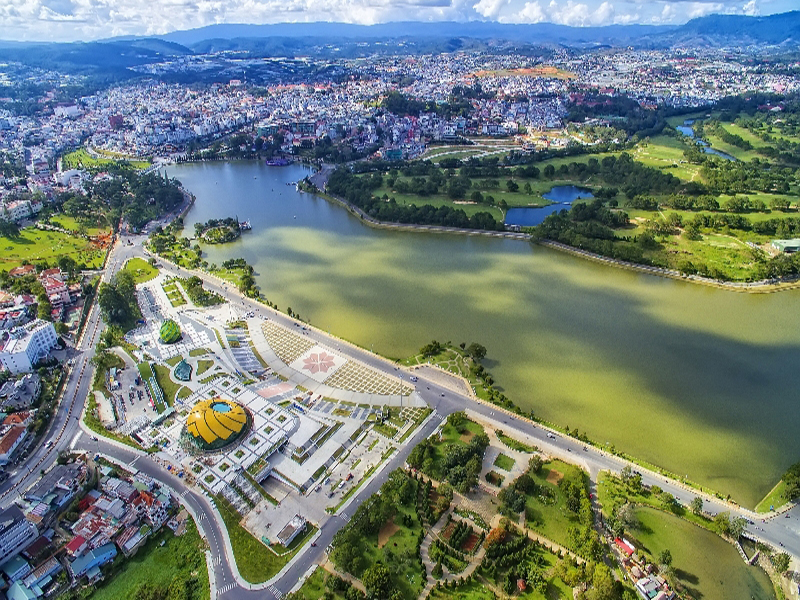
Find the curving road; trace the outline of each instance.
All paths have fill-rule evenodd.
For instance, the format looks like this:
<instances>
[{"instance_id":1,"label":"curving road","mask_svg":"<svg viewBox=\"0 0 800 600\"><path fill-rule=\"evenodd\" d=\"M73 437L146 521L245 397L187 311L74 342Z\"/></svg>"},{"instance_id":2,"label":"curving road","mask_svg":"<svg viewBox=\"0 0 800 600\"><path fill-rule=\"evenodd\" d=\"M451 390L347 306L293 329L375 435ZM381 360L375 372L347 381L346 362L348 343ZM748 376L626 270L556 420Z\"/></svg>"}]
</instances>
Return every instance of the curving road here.
<instances>
[{"instance_id":1,"label":"curving road","mask_svg":"<svg viewBox=\"0 0 800 600\"><path fill-rule=\"evenodd\" d=\"M99 309L91 312L65 387L63 399L54 417L47 437L55 443L52 448L38 447L0 488L0 506L7 506L38 479L40 470L46 470L57 460L58 451L70 448L105 455L162 482L172 488L197 519L198 527L208 543L212 557L211 572L216 596L234 599L275 597L279 600L292 589L313 564L320 562L327 547L336 532L359 505L383 484L391 471L402 465L411 449L417 442L431 434L443 418L455 411L468 410L479 420L495 423L505 431L536 445L549 454L580 465L588 470L594 483L600 471L607 470L618 473L627 465L642 474L643 483L660 486L686 505L700 493L680 483L557 433L499 408L453 392L419 376L417 391L435 412L416 433L412 440L390 459L383 469L358 491L337 516L330 519L322 526L315 539L316 547L308 545L272 581L259 585L246 584L239 576L224 527L209 498L170 473L153 458L140 451L103 438L98 439L81 428L80 418L91 384L92 369L90 363L100 328ZM762 516L704 494L706 512L714 514L725 511L752 521L747 527L748 535L781 548L800 560L800 507L796 506L785 513L762 521ZM296 322L288 317L241 296L223 281L209 275L187 271L159 259L161 269L179 276L201 275L208 288L220 294L233 304L290 327ZM397 376L395 363L308 326L308 336L318 342L336 348L343 354L381 371ZM103 279L110 278L130 257L148 257L141 246L145 236L130 237L133 245L117 244L109 258Z\"/></svg>"}]
</instances>

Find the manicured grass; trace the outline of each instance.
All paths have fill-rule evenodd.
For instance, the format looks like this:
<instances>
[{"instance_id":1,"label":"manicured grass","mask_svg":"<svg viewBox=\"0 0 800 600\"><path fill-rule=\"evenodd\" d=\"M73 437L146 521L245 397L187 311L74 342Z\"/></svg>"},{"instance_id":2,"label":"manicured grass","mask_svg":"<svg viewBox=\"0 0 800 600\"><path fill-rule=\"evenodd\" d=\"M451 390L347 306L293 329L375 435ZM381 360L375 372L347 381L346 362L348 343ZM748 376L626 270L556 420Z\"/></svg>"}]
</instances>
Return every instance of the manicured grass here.
<instances>
[{"instance_id":1,"label":"manicured grass","mask_svg":"<svg viewBox=\"0 0 800 600\"><path fill-rule=\"evenodd\" d=\"M331 595L329 597L333 600L344 600L345 596L334 592L326 587L326 580L329 576L323 568L319 567L306 580L301 587L293 596L293 600L318 600L324 596L326 592Z\"/></svg>"},{"instance_id":2,"label":"manicured grass","mask_svg":"<svg viewBox=\"0 0 800 600\"><path fill-rule=\"evenodd\" d=\"M109 232L111 228L106 221L104 217L98 216L97 221L93 223L89 221L79 220L73 217L63 214L55 214L50 219L50 224L64 229L70 231L80 231L81 227L85 227L85 231L87 235L94 236Z\"/></svg>"},{"instance_id":3,"label":"manicured grass","mask_svg":"<svg viewBox=\"0 0 800 600\"><path fill-rule=\"evenodd\" d=\"M240 525L241 515L220 495L215 496L215 502L227 529L237 566L242 577L250 583L260 583L269 579L279 572L295 552L282 556L277 555Z\"/></svg>"},{"instance_id":4,"label":"manicured grass","mask_svg":"<svg viewBox=\"0 0 800 600\"><path fill-rule=\"evenodd\" d=\"M646 505L660 509L664 507L663 501L645 488L638 493L633 493L624 486L619 478L610 475L606 472L601 472L598 478L597 493L598 501L602 508L603 515L607 516L613 513L614 507L630 502L636 504ZM696 515L682 507L676 505L673 509L677 516L681 517L700 527L710 529L714 526L711 521L701 515Z\"/></svg>"},{"instance_id":5,"label":"manicured grass","mask_svg":"<svg viewBox=\"0 0 800 600\"><path fill-rule=\"evenodd\" d=\"M133 275L134 279L137 284L143 283L151 280L158 275L158 269L154 267L147 261L141 258L136 257L127 261L123 269L125 271L129 272Z\"/></svg>"},{"instance_id":6,"label":"manicured grass","mask_svg":"<svg viewBox=\"0 0 800 600\"><path fill-rule=\"evenodd\" d=\"M632 538L654 559L663 551L669 549L673 559L673 566L678 580L692 597L708 600L724 600L732 598L754 598L758 600L775 599L769 579L759 568L746 565L734 547L716 535L670 514L650 508L640 507L635 510L640 523L640 529L626 533L626 537Z\"/></svg>"},{"instance_id":7,"label":"manicured grass","mask_svg":"<svg viewBox=\"0 0 800 600\"><path fill-rule=\"evenodd\" d=\"M155 373L156 381L161 388L168 406L173 406L175 397L182 385L171 380L170 375L170 369L161 365L153 365L153 369Z\"/></svg>"},{"instance_id":8,"label":"manicured grass","mask_svg":"<svg viewBox=\"0 0 800 600\"><path fill-rule=\"evenodd\" d=\"M26 227L20 231L19 237L14 238L0 237L0 270L9 270L20 265L25 261L33 263L46 260L50 263L56 262L60 256L69 256L80 264L85 264L87 268L94 269L101 267L105 257L105 252L84 238L56 231L43 230L33 227Z\"/></svg>"},{"instance_id":9,"label":"manicured grass","mask_svg":"<svg viewBox=\"0 0 800 600\"><path fill-rule=\"evenodd\" d=\"M197 364L196 375L199 376L215 365L213 360L200 359Z\"/></svg>"},{"instance_id":10,"label":"manicured grass","mask_svg":"<svg viewBox=\"0 0 800 600\"><path fill-rule=\"evenodd\" d=\"M137 169L145 169L150 166L150 162L138 159L129 158L122 155L113 155L109 153L105 153L101 156L93 156L84 148L82 147L66 154L62 158L64 166L68 168L87 168L99 166L105 166L117 163L125 160Z\"/></svg>"},{"instance_id":11,"label":"manicured grass","mask_svg":"<svg viewBox=\"0 0 800 600\"><path fill-rule=\"evenodd\" d=\"M634 159L648 166L654 167L671 174L685 181L700 180L700 165L689 164L682 153L687 147L679 139L669 136L661 135L640 143L632 153Z\"/></svg>"},{"instance_id":12,"label":"manicured grass","mask_svg":"<svg viewBox=\"0 0 800 600\"><path fill-rule=\"evenodd\" d=\"M209 353L209 350L205 348L196 348L189 351L189 356L192 357L196 357L205 355Z\"/></svg>"},{"instance_id":13,"label":"manicured grass","mask_svg":"<svg viewBox=\"0 0 800 600\"><path fill-rule=\"evenodd\" d=\"M145 584L159 588L169 588L175 581L184 580L190 583L191 595L181 596L187 600L202 600L210 597L209 581L202 540L193 521L189 519L185 533L176 538L168 528L163 527L161 531L150 538L134 557L126 559L120 552L112 565L117 572L100 584L98 588L90 595L93 600L114 600L137 597L137 591ZM164 546L160 546L161 540L165 542Z\"/></svg>"},{"instance_id":14,"label":"manicured grass","mask_svg":"<svg viewBox=\"0 0 800 600\"><path fill-rule=\"evenodd\" d=\"M755 508L755 511L761 513L766 513L770 511L770 507L772 506L777 509L784 505L787 502L784 496L786 488L785 480L781 479L775 486L758 504Z\"/></svg>"},{"instance_id":15,"label":"manicured grass","mask_svg":"<svg viewBox=\"0 0 800 600\"><path fill-rule=\"evenodd\" d=\"M506 471L510 471L514 466L515 460L510 457L506 455L501 453L495 460L493 464L500 469Z\"/></svg>"},{"instance_id":16,"label":"manicured grass","mask_svg":"<svg viewBox=\"0 0 800 600\"><path fill-rule=\"evenodd\" d=\"M584 486L587 477L585 473L577 467L558 460L543 464L539 473L529 473L538 485L547 489L551 493L551 497L546 499L541 496L528 496L526 503L526 521L529 527L536 530L546 537L566 547L571 547L568 532L570 528L580 526L580 521L577 515L566 508L565 495L555 482L559 473L564 478L579 482ZM551 476L551 482L546 480Z\"/></svg>"},{"instance_id":17,"label":"manicured grass","mask_svg":"<svg viewBox=\"0 0 800 600\"><path fill-rule=\"evenodd\" d=\"M165 360L165 361L169 366L174 367L178 364L183 360L182 356L179 355L174 357Z\"/></svg>"},{"instance_id":18,"label":"manicured grass","mask_svg":"<svg viewBox=\"0 0 800 600\"><path fill-rule=\"evenodd\" d=\"M495 433L500 441L510 448L519 452L532 453L537 451L536 446L530 446L513 438L510 437L498 429Z\"/></svg>"},{"instance_id":19,"label":"manicured grass","mask_svg":"<svg viewBox=\"0 0 800 600\"><path fill-rule=\"evenodd\" d=\"M187 398L193 394L192 390L187 387L183 386L184 387L181 387L176 396L177 399L182 400L186 399Z\"/></svg>"}]
</instances>

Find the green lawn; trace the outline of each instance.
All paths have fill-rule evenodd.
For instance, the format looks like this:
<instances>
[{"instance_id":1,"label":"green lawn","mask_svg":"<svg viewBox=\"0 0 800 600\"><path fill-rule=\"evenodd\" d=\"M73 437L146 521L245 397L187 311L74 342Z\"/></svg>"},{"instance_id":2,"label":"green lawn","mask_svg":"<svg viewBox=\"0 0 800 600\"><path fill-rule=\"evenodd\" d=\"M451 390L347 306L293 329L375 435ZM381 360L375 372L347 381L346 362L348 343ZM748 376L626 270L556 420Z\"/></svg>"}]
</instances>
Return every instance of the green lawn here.
<instances>
[{"instance_id":1,"label":"green lawn","mask_svg":"<svg viewBox=\"0 0 800 600\"><path fill-rule=\"evenodd\" d=\"M344 595L335 592L325 584L331 576L323 569L319 566L310 577L306 580L298 591L292 596L292 600L318 600L324 596L332 600L346 600ZM326 593L330 595L325 596Z\"/></svg>"},{"instance_id":2,"label":"green lawn","mask_svg":"<svg viewBox=\"0 0 800 600\"><path fill-rule=\"evenodd\" d=\"M19 236L15 238L0 237L0 270L9 270L26 262L34 263L45 260L54 264L60 256L70 256L79 264L85 264L87 268L94 269L102 267L105 256L105 251L99 249L86 239L55 231L41 230L34 227L28 227L21 230Z\"/></svg>"},{"instance_id":3,"label":"green lawn","mask_svg":"<svg viewBox=\"0 0 800 600\"><path fill-rule=\"evenodd\" d=\"M506 455L501 453L495 460L493 464L500 469L506 471L511 471L515 464L515 460L510 457Z\"/></svg>"},{"instance_id":4,"label":"green lawn","mask_svg":"<svg viewBox=\"0 0 800 600\"><path fill-rule=\"evenodd\" d=\"M568 531L571 527L580 526L580 521L577 515L567 510L564 495L556 482L562 477L576 481L585 482L587 475L578 467L556 460L543 464L539 473L530 473L537 484L551 493L551 498L544 498L540 495L528 497L526 503L526 521L529 527L536 530L546 537L566 547L571 547Z\"/></svg>"},{"instance_id":5,"label":"green lawn","mask_svg":"<svg viewBox=\"0 0 800 600\"><path fill-rule=\"evenodd\" d=\"M531 453L536 452L537 448L524 443L510 437L498 429L495 433L497 436L505 445L514 450L527 453Z\"/></svg>"},{"instance_id":6,"label":"green lawn","mask_svg":"<svg viewBox=\"0 0 800 600\"><path fill-rule=\"evenodd\" d=\"M69 231L79 231L82 227L86 228L86 235L95 236L100 234L109 232L111 228L106 222L105 217L99 216L94 224L88 221L80 220L62 213L54 215L50 218L50 224L60 227Z\"/></svg>"},{"instance_id":7,"label":"green lawn","mask_svg":"<svg viewBox=\"0 0 800 600\"><path fill-rule=\"evenodd\" d=\"M773 600L775 596L768 577L757 567L746 565L734 547L716 535L670 514L652 508L640 507L635 511L640 523L640 528L633 532L626 533L626 537L631 538L652 557L656 557L664 550L669 550L673 558L672 565L678 580L692 597L707 600L724 600L732 598L750 598L758 600Z\"/></svg>"},{"instance_id":8,"label":"green lawn","mask_svg":"<svg viewBox=\"0 0 800 600\"><path fill-rule=\"evenodd\" d=\"M101 167L117 163L124 160L128 161L134 167L140 169L147 169L151 162L139 159L130 159L122 155L114 155L110 153L105 153L101 156L96 157L91 155L84 147L79 148L62 156L63 163L66 168L80 168Z\"/></svg>"},{"instance_id":9,"label":"green lawn","mask_svg":"<svg viewBox=\"0 0 800 600\"><path fill-rule=\"evenodd\" d=\"M205 355L209 353L209 350L205 348L196 348L191 350L190 349L189 356L192 357L196 357Z\"/></svg>"},{"instance_id":10,"label":"green lawn","mask_svg":"<svg viewBox=\"0 0 800 600\"><path fill-rule=\"evenodd\" d=\"M137 284L143 283L151 280L158 275L158 269L154 267L147 261L141 258L136 257L127 261L123 269L124 271L128 271L133 275L134 279Z\"/></svg>"},{"instance_id":11,"label":"green lawn","mask_svg":"<svg viewBox=\"0 0 800 600\"><path fill-rule=\"evenodd\" d=\"M170 367L174 367L178 364L183 360L182 356L179 355L174 357L165 360L165 361Z\"/></svg>"},{"instance_id":12,"label":"green lawn","mask_svg":"<svg viewBox=\"0 0 800 600\"><path fill-rule=\"evenodd\" d=\"M279 557L240 525L241 515L221 496L215 496L215 503L221 514L227 529L237 566L242 577L250 583L260 583L269 579L281 570L294 553Z\"/></svg>"},{"instance_id":13,"label":"green lawn","mask_svg":"<svg viewBox=\"0 0 800 600\"><path fill-rule=\"evenodd\" d=\"M141 548L134 557L126 559L120 552L114 562L115 574L100 584L91 595L92 600L113 600L133 598L144 584L165 590L173 585L190 591L179 596L186 600L204 600L210 597L209 581L202 540L193 521L189 518L186 531L182 536L176 537L165 527ZM186 583L185 587L178 584L182 581ZM164 546L159 545L163 539Z\"/></svg>"},{"instance_id":14,"label":"green lawn","mask_svg":"<svg viewBox=\"0 0 800 600\"><path fill-rule=\"evenodd\" d=\"M784 495L786 488L786 483L782 478L769 493L758 504L755 508L755 511L761 513L766 513L770 511L770 507L773 506L776 510L787 503Z\"/></svg>"},{"instance_id":15,"label":"green lawn","mask_svg":"<svg viewBox=\"0 0 800 600\"><path fill-rule=\"evenodd\" d=\"M184 387L181 387L176 396L177 399L182 400L186 399L187 398L193 394L192 390L187 387L183 386Z\"/></svg>"},{"instance_id":16,"label":"green lawn","mask_svg":"<svg viewBox=\"0 0 800 600\"><path fill-rule=\"evenodd\" d=\"M197 364L197 369L195 374L198 376L204 373L214 365L214 360L200 359Z\"/></svg>"},{"instance_id":17,"label":"green lawn","mask_svg":"<svg viewBox=\"0 0 800 600\"><path fill-rule=\"evenodd\" d=\"M686 147L679 139L671 136L661 135L652 138L648 141L641 142L632 153L634 159L648 166L654 167L671 174L685 181L699 180L700 166L687 163L682 153Z\"/></svg>"},{"instance_id":18,"label":"green lawn","mask_svg":"<svg viewBox=\"0 0 800 600\"><path fill-rule=\"evenodd\" d=\"M182 385L171 380L170 375L170 368L160 365L153 365L153 369L155 373L156 381L161 388L168 406L173 406L175 397Z\"/></svg>"}]
</instances>

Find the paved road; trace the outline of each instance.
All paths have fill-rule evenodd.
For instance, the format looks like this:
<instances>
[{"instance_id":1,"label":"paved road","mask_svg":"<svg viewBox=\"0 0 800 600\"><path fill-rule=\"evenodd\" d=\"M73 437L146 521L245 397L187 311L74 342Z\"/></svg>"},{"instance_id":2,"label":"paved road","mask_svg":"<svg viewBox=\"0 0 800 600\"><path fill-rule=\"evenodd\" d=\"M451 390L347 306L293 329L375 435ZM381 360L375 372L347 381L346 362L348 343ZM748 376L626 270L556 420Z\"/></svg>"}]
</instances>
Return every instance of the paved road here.
<instances>
[{"instance_id":1,"label":"paved road","mask_svg":"<svg viewBox=\"0 0 800 600\"><path fill-rule=\"evenodd\" d=\"M288 592L311 566L322 559L322 555L338 529L344 525L360 504L383 484L392 470L402 465L414 444L431 434L442 418L455 411L470 409L480 418L496 422L508 433L530 437L530 441L552 455L581 465L588 470L593 480L602 469L618 473L629 463L619 458L561 436L527 420L453 392L421 377L417 385L417 391L438 416L428 421L402 450L392 458L380 474L361 489L337 517L329 519L322 527L316 540L316 547L307 546L283 573L265 589L251 589L241 583L231 557L226 550L225 535L206 495L188 488L153 459L136 450L100 439L94 440L80 429L79 417L90 388L91 368L89 364L100 327L98 310L91 313L75 364L71 370L63 401L53 421L51 438L55 442L52 450L41 447L30 455L26 461L0 488L0 505L6 506L39 477L39 470L49 468L56 460L58 451L69 447L105 454L171 486L199 518L199 524L208 541L214 559L213 566L218 596L232 599L280 597ZM750 512L707 497L704 508L711 513L726 511L756 521L747 527L749 533L800 558L800 507L795 507L784 516L773 517L765 522ZM404 375L392 362L309 327L309 337L369 366L394 375ZM221 294L231 303L290 327L296 324L292 319L239 296L231 287L214 278L206 277L206 287ZM658 485L687 505L698 493L677 482L632 465L642 473L644 484ZM139 235L133 246L118 245L111 255L105 276L109 277L132 256L145 256L141 246L144 237ZM186 277L189 272L160 261L163 270Z\"/></svg>"}]
</instances>

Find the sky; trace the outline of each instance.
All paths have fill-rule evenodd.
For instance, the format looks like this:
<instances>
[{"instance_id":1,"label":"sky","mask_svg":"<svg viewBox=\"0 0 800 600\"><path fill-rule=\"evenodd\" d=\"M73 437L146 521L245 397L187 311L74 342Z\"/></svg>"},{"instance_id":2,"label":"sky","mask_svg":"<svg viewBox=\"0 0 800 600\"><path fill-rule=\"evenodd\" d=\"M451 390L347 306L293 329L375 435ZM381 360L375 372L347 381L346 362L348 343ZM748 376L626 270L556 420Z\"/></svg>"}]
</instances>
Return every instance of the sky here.
<instances>
[{"instance_id":1,"label":"sky","mask_svg":"<svg viewBox=\"0 0 800 600\"><path fill-rule=\"evenodd\" d=\"M220 23L243 23L252 24L326 21L371 24L394 21L459 21L482 20L506 23L531 23L548 22L574 26L599 26L613 24L681 24L693 18L715 13L754 15L766 15L798 9L797 0L148 0L0 0L0 39L33 41L85 41L123 35L154 35Z\"/></svg>"}]
</instances>

